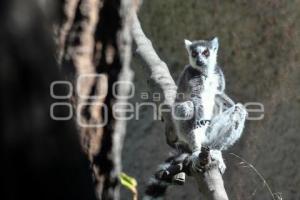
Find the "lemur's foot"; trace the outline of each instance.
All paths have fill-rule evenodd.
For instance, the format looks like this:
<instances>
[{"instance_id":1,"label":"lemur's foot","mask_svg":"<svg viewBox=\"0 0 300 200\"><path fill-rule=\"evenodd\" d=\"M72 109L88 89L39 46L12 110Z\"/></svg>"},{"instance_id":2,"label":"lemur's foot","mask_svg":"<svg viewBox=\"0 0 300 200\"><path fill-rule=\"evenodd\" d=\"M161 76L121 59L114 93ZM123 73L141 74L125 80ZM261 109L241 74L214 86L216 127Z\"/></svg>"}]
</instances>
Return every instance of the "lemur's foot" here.
<instances>
[{"instance_id":1,"label":"lemur's foot","mask_svg":"<svg viewBox=\"0 0 300 200\"><path fill-rule=\"evenodd\" d=\"M204 167L206 165L209 163L209 155L210 149L207 147L202 147L201 150L201 152L198 157L199 157L200 165Z\"/></svg>"},{"instance_id":2,"label":"lemur's foot","mask_svg":"<svg viewBox=\"0 0 300 200\"><path fill-rule=\"evenodd\" d=\"M219 169L222 174L224 173L226 169L226 165L225 164L222 156L222 152L218 150L211 150L207 147L203 147L202 146L200 154L199 151L195 152L191 155L190 159L191 165L193 170L195 170L199 172L204 172L206 169L206 167L209 163L209 156L210 154L211 161L215 161Z\"/></svg>"},{"instance_id":3,"label":"lemur's foot","mask_svg":"<svg viewBox=\"0 0 300 200\"><path fill-rule=\"evenodd\" d=\"M185 182L186 177L186 173L184 172L180 172L182 173L179 173L173 176L172 179L172 183L176 184L177 185L183 185Z\"/></svg>"},{"instance_id":4,"label":"lemur's foot","mask_svg":"<svg viewBox=\"0 0 300 200\"><path fill-rule=\"evenodd\" d=\"M225 174L224 173L226 169L226 166L223 159L222 154L222 152L218 150L210 150L210 154L212 161L217 161L219 170L220 170L221 174Z\"/></svg>"},{"instance_id":5,"label":"lemur's foot","mask_svg":"<svg viewBox=\"0 0 300 200\"><path fill-rule=\"evenodd\" d=\"M196 151L195 150L189 158L189 161L190 165L194 171L203 172L205 171L205 166L208 164L209 160L208 161L209 153L209 148L207 147L201 147L201 152L200 150Z\"/></svg>"}]
</instances>

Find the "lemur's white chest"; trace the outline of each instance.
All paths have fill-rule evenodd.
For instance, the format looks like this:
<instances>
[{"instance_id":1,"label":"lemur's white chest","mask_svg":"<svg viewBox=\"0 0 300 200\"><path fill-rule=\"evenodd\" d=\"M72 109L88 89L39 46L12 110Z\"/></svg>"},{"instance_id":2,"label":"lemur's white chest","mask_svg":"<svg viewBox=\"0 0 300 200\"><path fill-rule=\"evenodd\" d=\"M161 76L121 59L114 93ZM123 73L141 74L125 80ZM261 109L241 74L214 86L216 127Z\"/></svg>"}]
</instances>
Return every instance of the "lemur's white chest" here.
<instances>
[{"instance_id":1,"label":"lemur's white chest","mask_svg":"<svg viewBox=\"0 0 300 200\"><path fill-rule=\"evenodd\" d=\"M205 80L204 78L203 90L202 94L201 94L203 106L203 118L206 119L211 119L215 102L215 96L217 92L218 84L218 76L214 73L210 74L209 74Z\"/></svg>"},{"instance_id":2,"label":"lemur's white chest","mask_svg":"<svg viewBox=\"0 0 300 200\"><path fill-rule=\"evenodd\" d=\"M217 92L218 84L218 75L214 73L209 73L206 77L202 76L200 77L196 77L190 80L190 84L192 87L192 94L195 96L199 97L199 102L202 106L202 110L203 114L201 118L210 120L212 116L215 100L215 96Z\"/></svg>"}]
</instances>

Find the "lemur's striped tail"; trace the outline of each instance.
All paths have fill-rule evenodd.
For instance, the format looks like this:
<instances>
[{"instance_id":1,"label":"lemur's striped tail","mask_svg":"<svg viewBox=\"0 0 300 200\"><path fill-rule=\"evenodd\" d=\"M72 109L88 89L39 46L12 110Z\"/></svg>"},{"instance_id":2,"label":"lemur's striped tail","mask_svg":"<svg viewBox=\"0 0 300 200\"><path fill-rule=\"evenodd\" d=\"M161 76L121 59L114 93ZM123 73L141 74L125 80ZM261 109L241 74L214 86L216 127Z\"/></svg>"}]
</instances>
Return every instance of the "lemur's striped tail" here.
<instances>
[{"instance_id":1,"label":"lemur's striped tail","mask_svg":"<svg viewBox=\"0 0 300 200\"><path fill-rule=\"evenodd\" d=\"M185 179L185 174L182 170L182 163L187 156L187 154L176 154L167 159L164 163L160 165L154 175L150 180L146 188L145 195L143 199L144 200L163 200L168 187L172 185L181 185L184 183Z\"/></svg>"},{"instance_id":2,"label":"lemur's striped tail","mask_svg":"<svg viewBox=\"0 0 300 200\"><path fill-rule=\"evenodd\" d=\"M145 193L145 197L144 195L143 200L163 200L166 192L167 190L167 188L170 184L164 181L159 180L153 177L148 184Z\"/></svg>"}]
</instances>

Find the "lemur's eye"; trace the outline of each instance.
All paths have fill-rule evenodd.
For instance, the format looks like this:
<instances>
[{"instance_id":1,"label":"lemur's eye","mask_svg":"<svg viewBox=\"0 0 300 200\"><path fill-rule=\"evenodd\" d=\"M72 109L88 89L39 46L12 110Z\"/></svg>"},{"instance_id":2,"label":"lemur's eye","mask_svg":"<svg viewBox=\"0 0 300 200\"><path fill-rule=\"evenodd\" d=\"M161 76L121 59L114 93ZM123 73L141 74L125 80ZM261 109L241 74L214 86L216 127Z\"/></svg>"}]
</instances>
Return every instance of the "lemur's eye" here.
<instances>
[{"instance_id":1,"label":"lemur's eye","mask_svg":"<svg viewBox=\"0 0 300 200\"><path fill-rule=\"evenodd\" d=\"M198 55L197 51L193 50L192 53L192 57L196 57Z\"/></svg>"},{"instance_id":2,"label":"lemur's eye","mask_svg":"<svg viewBox=\"0 0 300 200\"><path fill-rule=\"evenodd\" d=\"M209 50L207 49L206 49L201 53L205 56L208 57L210 54Z\"/></svg>"}]
</instances>

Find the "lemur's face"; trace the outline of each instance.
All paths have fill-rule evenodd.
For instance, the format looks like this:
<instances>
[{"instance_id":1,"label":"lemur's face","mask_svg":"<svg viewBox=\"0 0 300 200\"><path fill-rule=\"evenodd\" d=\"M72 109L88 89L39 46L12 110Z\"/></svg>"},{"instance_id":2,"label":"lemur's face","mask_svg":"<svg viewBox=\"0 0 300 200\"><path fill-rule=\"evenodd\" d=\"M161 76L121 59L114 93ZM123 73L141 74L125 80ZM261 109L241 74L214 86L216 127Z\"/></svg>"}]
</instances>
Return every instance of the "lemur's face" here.
<instances>
[{"instance_id":1,"label":"lemur's face","mask_svg":"<svg viewBox=\"0 0 300 200\"><path fill-rule=\"evenodd\" d=\"M196 68L199 67L204 68L202 67L207 67L213 65L213 67L216 63L216 60L219 43L218 45L218 38L215 37L215 38L209 41L203 40L196 41L192 42L188 40L185 40L185 45L189 55L189 60L191 65Z\"/></svg>"}]
</instances>

